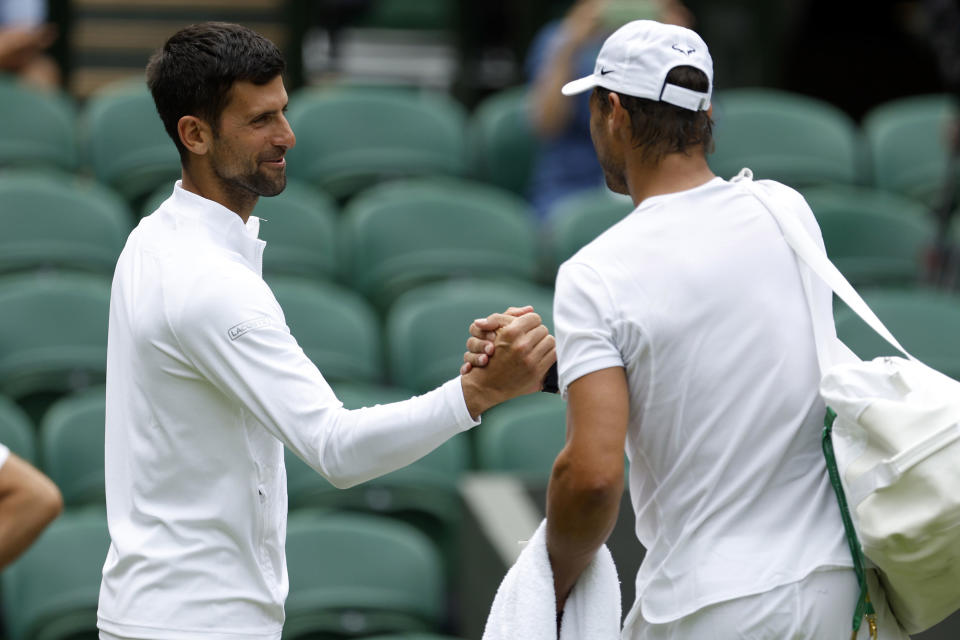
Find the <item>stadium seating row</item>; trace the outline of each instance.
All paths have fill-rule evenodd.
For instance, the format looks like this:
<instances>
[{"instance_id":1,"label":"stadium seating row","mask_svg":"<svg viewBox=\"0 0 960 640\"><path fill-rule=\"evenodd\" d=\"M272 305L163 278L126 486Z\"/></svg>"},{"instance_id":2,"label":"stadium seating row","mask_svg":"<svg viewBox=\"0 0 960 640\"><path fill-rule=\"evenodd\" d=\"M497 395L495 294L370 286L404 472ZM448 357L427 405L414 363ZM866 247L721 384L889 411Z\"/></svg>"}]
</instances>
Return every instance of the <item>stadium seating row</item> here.
<instances>
[{"instance_id":1,"label":"stadium seating row","mask_svg":"<svg viewBox=\"0 0 960 640\"><path fill-rule=\"evenodd\" d=\"M526 186L536 143L527 120L526 95L522 88L510 89L487 98L471 115L450 96L397 88L305 88L293 93L288 116L299 143L290 153L289 175L312 183L341 200L384 178L418 175L471 176L521 194ZM778 179L797 188L821 183L869 184L935 204L948 167L949 125L958 113L955 101L947 95L911 97L875 107L864 119L861 128L834 106L814 98L770 89L736 89L716 92L714 101L716 151L709 159L716 173L728 178L745 166L752 167L757 177ZM79 118L66 97L33 93L7 81L0 81L0 165L50 165L73 171L82 167L133 202L179 175L179 158L165 133L142 81L133 81L107 87L90 98Z\"/></svg>"},{"instance_id":2,"label":"stadium seating row","mask_svg":"<svg viewBox=\"0 0 960 640\"><path fill-rule=\"evenodd\" d=\"M330 638L364 638L376 640L456 640L436 634L446 616L446 584L440 552L422 532L401 522L369 514L336 513L320 510L301 510L290 515L287 531L289 586L283 640ZM103 508L94 507L66 512L45 531L35 545L2 574L2 607L8 640L64 640L96 637L96 614L101 571L110 541Z\"/></svg>"},{"instance_id":3,"label":"stadium seating row","mask_svg":"<svg viewBox=\"0 0 960 640\"><path fill-rule=\"evenodd\" d=\"M463 276L508 277L551 284L558 265L632 209L630 202L601 189L576 194L559 203L550 218L538 230L525 202L514 194L489 185L457 178L413 178L377 184L354 197L341 212L332 199L306 184L292 179L281 196L261 199L254 212L262 218L261 235L270 245L263 258L266 277L287 276L339 281L370 300L381 313L403 292L428 281ZM134 219L124 201L104 186L66 174L12 171L0 175L0 223L6 231L0 241L0 273L53 268L110 274ZM936 236L933 216L923 204L898 195L865 187L815 186L803 191L819 219L828 251L839 267L856 286L898 286L918 283L925 274L925 254ZM152 211L171 193L169 183L147 198L144 211Z\"/></svg>"}]
</instances>

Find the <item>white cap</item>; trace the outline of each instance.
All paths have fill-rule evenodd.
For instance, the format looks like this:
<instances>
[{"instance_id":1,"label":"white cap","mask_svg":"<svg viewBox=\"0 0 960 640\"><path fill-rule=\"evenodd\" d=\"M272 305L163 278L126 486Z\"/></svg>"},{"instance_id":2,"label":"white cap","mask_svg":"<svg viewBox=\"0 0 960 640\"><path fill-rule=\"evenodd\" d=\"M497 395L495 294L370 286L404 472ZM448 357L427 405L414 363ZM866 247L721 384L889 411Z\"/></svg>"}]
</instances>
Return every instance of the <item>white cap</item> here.
<instances>
[{"instance_id":1,"label":"white cap","mask_svg":"<svg viewBox=\"0 0 960 640\"><path fill-rule=\"evenodd\" d=\"M599 52L593 74L570 82L562 87L562 94L569 96L581 93L599 86L614 92L636 97L665 102L694 111L709 109L713 82L713 64L707 46L700 36L687 28L646 20L628 22L607 38ZM702 71L707 75L709 85L707 92L698 92L665 82L668 73L677 66L691 66Z\"/></svg>"}]
</instances>

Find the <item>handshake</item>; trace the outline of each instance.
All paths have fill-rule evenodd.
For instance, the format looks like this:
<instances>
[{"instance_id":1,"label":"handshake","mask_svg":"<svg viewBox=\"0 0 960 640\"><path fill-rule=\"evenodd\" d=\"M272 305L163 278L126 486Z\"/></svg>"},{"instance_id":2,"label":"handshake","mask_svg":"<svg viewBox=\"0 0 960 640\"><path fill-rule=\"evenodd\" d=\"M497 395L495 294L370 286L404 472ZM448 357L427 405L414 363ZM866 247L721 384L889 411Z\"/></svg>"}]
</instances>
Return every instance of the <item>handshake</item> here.
<instances>
[{"instance_id":1,"label":"handshake","mask_svg":"<svg viewBox=\"0 0 960 640\"><path fill-rule=\"evenodd\" d=\"M470 327L463 364L460 371L465 401L472 416L476 417L493 406L514 397L540 391L556 391L556 341L532 307L510 307L503 313L496 313L473 322Z\"/></svg>"}]
</instances>

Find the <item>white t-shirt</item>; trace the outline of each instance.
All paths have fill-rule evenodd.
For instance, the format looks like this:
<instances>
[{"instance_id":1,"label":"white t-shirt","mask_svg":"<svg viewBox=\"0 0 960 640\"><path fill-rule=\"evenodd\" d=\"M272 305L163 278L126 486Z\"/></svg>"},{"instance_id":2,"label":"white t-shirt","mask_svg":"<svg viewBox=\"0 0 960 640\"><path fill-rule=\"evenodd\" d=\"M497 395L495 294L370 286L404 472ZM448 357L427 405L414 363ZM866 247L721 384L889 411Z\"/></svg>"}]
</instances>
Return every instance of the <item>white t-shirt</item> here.
<instances>
[{"instance_id":1,"label":"white t-shirt","mask_svg":"<svg viewBox=\"0 0 960 640\"><path fill-rule=\"evenodd\" d=\"M656 623L674 620L712 603L761 592L802 578L820 566L851 566L837 506L828 481L819 443L825 408L818 394L819 373L811 324L796 261L773 219L757 200L734 182L716 178L692 190L652 197L562 265L557 277L554 318L557 335L560 385L564 395L570 382L599 369L624 366L631 396L626 451L630 461L629 482L638 538L648 551L636 579L637 600L625 623L628 628L639 616ZM773 200L797 216L822 247L817 223L801 195L781 184L765 183ZM832 317L819 318L832 333ZM823 285L818 294L829 298L831 292Z\"/></svg>"},{"instance_id":2,"label":"white t-shirt","mask_svg":"<svg viewBox=\"0 0 960 640\"><path fill-rule=\"evenodd\" d=\"M344 409L316 367L304 354L287 328L283 313L260 274L264 242L256 238L260 222L252 215L247 224L227 208L182 189L178 182L173 195L133 231L118 262L112 287L107 362L105 454L106 504L111 543L103 572L98 615L98 627L114 636L144 639L280 639L288 581L284 552L287 506L284 444L338 487L347 487L409 464L456 434L478 424L469 416L458 377L425 395L407 401L352 411Z\"/></svg>"},{"instance_id":3,"label":"white t-shirt","mask_svg":"<svg viewBox=\"0 0 960 640\"><path fill-rule=\"evenodd\" d=\"M0 467L1 469L9 457L10 453L9 448L4 445L0 442Z\"/></svg>"}]
</instances>

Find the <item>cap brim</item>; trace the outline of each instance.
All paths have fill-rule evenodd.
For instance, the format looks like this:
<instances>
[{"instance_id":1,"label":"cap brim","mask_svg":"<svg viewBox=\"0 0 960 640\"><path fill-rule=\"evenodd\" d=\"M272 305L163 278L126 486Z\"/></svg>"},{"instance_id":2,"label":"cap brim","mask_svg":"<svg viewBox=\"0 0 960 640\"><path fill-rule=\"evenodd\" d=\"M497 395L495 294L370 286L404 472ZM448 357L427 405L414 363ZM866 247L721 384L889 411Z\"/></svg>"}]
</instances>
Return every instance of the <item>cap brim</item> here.
<instances>
[{"instance_id":1,"label":"cap brim","mask_svg":"<svg viewBox=\"0 0 960 640\"><path fill-rule=\"evenodd\" d=\"M561 93L566 96L571 96L579 94L592 89L598 85L598 80L596 76L592 74L591 75L569 82L561 88Z\"/></svg>"}]
</instances>

